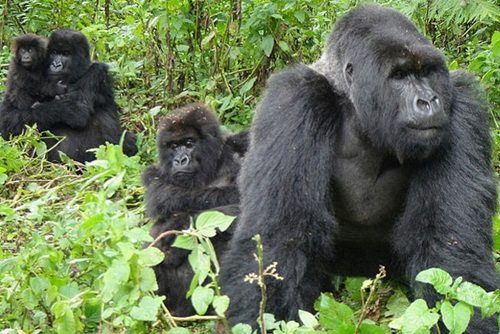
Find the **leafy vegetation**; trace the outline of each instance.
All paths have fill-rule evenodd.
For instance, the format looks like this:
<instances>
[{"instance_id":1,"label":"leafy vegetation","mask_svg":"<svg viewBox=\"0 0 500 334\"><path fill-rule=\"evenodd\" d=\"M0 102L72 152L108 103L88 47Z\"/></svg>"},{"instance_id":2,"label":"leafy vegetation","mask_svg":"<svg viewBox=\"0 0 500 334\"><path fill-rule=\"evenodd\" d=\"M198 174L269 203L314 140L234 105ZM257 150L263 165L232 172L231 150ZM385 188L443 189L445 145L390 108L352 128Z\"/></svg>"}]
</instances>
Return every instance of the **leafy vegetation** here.
<instances>
[{"instance_id":1,"label":"leafy vegetation","mask_svg":"<svg viewBox=\"0 0 500 334\"><path fill-rule=\"evenodd\" d=\"M276 70L297 62L312 62L317 58L336 18L361 1L277 0L272 1L254 0L213 1L209 0L133 1L5 0L0 5L0 93L3 89L11 53L8 47L12 37L29 31L46 37L54 29L64 26L82 30L93 44L93 59L110 63L115 78L116 95L125 127L139 133L139 156L124 157L119 146L108 145L97 149L98 159L84 167L68 160L63 166L44 161L43 154L47 149L35 129L9 142L0 139L0 327L1 333L162 332L176 333L209 332L215 323L192 321L212 319L202 315L210 304L222 317L228 301L218 291L216 279L218 268L209 240L214 226L227 227L227 218L212 215L201 218L178 242L179 246L194 250L189 260L197 273L190 293L199 316L182 322L170 316L161 303L162 297L155 296L156 282L151 267L163 259L155 247L142 248L153 241L147 233L150 224L145 217L140 172L156 159L154 134L158 118L169 110L193 100L204 100L217 110L221 121L230 129L249 126L256 103L267 78ZM301 323L275 321L271 315L262 314L264 327L277 333L322 333L334 329L339 333L389 333L391 328L407 333L426 333L442 317L444 325L455 333L463 333L474 306L489 314L499 311L498 292L490 293L458 279L453 282L446 273L433 269L420 275L421 281L433 284L444 298L436 307L415 300L411 305L402 288L395 284L382 283L383 272L371 280L352 278L338 281L338 293L321 295L316 304L317 316L301 311ZM451 68L467 69L475 73L486 87L491 110L495 165L498 169L500 158L500 29L500 0L459 1L455 0L387 0L379 2L406 13L445 54ZM495 217L495 249L500 251L500 217ZM242 324L233 329L233 333L250 333L249 326Z\"/></svg>"}]
</instances>

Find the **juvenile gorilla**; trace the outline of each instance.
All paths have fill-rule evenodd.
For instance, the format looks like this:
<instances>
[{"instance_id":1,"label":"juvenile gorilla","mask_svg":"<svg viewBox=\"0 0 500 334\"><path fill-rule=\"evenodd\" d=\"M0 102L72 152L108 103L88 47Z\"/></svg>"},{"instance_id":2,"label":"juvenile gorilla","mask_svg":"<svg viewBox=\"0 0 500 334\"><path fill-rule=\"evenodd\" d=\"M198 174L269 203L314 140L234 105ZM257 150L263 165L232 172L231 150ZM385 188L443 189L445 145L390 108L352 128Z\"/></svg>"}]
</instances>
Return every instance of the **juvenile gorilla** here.
<instances>
[{"instance_id":1,"label":"juvenile gorilla","mask_svg":"<svg viewBox=\"0 0 500 334\"><path fill-rule=\"evenodd\" d=\"M90 59L90 47L86 36L78 31L63 28L55 31L49 36L47 49L49 56L49 61L47 73L52 84L57 83L67 86L68 91L61 98L39 104L34 109L16 108L4 103L0 110L0 130L4 138L21 133L26 125L32 125L36 123L40 131L48 130L55 135L63 138L56 148L48 152L48 159L52 161L60 161L59 151L63 152L73 159L81 162L95 160L94 153L87 150L108 142L118 144L123 133L118 121L118 107L114 100L113 82L106 64L97 62L92 63ZM124 152L128 155L134 155L137 151L134 134L126 133L123 148ZM58 142L53 139L46 139L49 148L53 146Z\"/></svg>"},{"instance_id":2,"label":"juvenile gorilla","mask_svg":"<svg viewBox=\"0 0 500 334\"><path fill-rule=\"evenodd\" d=\"M155 238L164 232L170 230L182 230L189 227L190 219L196 219L197 214L205 210L216 209L228 215L238 215L239 193L234 181L239 171L241 155L245 153L248 137L246 132L228 136L223 133L214 113L205 106L198 104L191 104L174 111L161 120L157 138L157 147L159 158L158 165L148 167L143 174L143 182L146 187L146 202L148 215L156 221L149 233ZM162 238L158 247L166 254L164 262L154 267L159 287L158 294L166 296L166 304L172 314L179 316L186 316L194 314L194 310L186 296L193 273L187 260L188 251L171 246L176 236L172 235ZM217 253L223 253L232 232L229 230L219 234L212 240Z\"/></svg>"},{"instance_id":3,"label":"juvenile gorilla","mask_svg":"<svg viewBox=\"0 0 500 334\"><path fill-rule=\"evenodd\" d=\"M28 109L32 108L39 102L53 99L57 95L64 94L66 91L65 86L58 83L49 83L45 70L47 65L46 51L47 41L43 38L34 34L26 34L14 38L11 45L11 50L13 55L7 76L6 87L6 91L3 103L6 108L17 109Z\"/></svg>"},{"instance_id":4,"label":"juvenile gorilla","mask_svg":"<svg viewBox=\"0 0 500 334\"><path fill-rule=\"evenodd\" d=\"M433 306L438 296L431 285L415 284L414 277L425 268L438 267L488 290L497 289L499 281L492 258L492 218L496 205L496 185L492 172L487 117L477 83L465 73L448 71L443 57L407 18L394 11L373 4L356 9L338 21L320 60L311 66L299 65L274 75L269 82L251 128L251 142L241 170L240 183L242 212L228 251L222 260L221 287L231 300L228 317L231 324L242 322L255 326L261 296L259 287L242 281L245 275L258 270L252 255L255 251L254 234L261 234L266 263L278 261L277 271L285 280L267 279L267 312L275 314L278 319L297 319L299 309L312 310L314 301L322 291L329 291L332 275L375 275L380 264L385 265L391 276L405 275L410 278L416 294ZM477 309L468 333L498 333L494 317L482 320Z\"/></svg>"}]
</instances>

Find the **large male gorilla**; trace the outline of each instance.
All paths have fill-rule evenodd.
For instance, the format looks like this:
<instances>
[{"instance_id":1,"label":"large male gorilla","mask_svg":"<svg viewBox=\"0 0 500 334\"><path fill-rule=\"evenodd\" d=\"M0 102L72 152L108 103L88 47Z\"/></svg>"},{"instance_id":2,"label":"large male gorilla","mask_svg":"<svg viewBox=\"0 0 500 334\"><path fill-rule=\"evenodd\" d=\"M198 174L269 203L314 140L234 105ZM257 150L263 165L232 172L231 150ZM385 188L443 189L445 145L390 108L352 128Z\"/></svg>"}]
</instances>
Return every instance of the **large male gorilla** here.
<instances>
[{"instance_id":1,"label":"large male gorilla","mask_svg":"<svg viewBox=\"0 0 500 334\"><path fill-rule=\"evenodd\" d=\"M147 214L156 221L149 232L155 239L165 231L188 229L191 219L195 219L199 213L206 210L215 209L229 215L239 215L239 194L235 180L240 168L241 155L246 152L248 133L244 131L234 135L227 135L222 132L214 112L203 105L195 103L175 110L161 120L157 137L158 165L148 167L143 174L143 182L146 187L146 198ZM195 313L190 301L186 297L193 273L187 259L189 252L179 248L171 247L176 235L170 235L162 239L157 246L166 254L163 262L154 267L159 287L157 293L166 296L166 304L172 314L179 316L187 316ZM220 234L212 240L217 253L221 254L225 251L232 229Z\"/></svg>"},{"instance_id":2,"label":"large male gorilla","mask_svg":"<svg viewBox=\"0 0 500 334\"><path fill-rule=\"evenodd\" d=\"M90 47L87 39L83 33L70 29L63 28L55 31L49 36L47 50L49 57L49 62L47 74L52 84L57 83L67 86L68 91L62 98L41 103L34 108L17 108L4 101L0 108L0 131L5 140L11 135L18 135L24 130L25 126L37 124L39 131L48 130L55 135L64 138L48 155L48 159L54 161L60 161L58 150L63 152L73 159L82 162L95 159L94 154L87 149L95 148L107 142L118 144L122 136L123 132L118 119L118 108L114 100L113 82L106 64L97 62L92 63L90 59ZM123 148L124 152L129 155L134 155L137 151L134 134L126 133ZM57 141L52 139L46 139L49 147L55 145Z\"/></svg>"},{"instance_id":3,"label":"large male gorilla","mask_svg":"<svg viewBox=\"0 0 500 334\"><path fill-rule=\"evenodd\" d=\"M228 252L223 259L220 285L231 300L228 318L232 324L243 322L255 325L261 296L258 286L243 282L244 275L258 270L252 255L255 251L254 234L261 234L266 264L277 260L279 273L284 281L266 280L268 297L266 310L281 319L296 319L298 309L311 310L320 292L329 290L332 275L374 275L382 263L391 275L408 275L417 295L433 305L438 297L431 285L416 284L413 279L421 270L438 267L490 290L497 288L499 282L492 259L491 219L496 207L496 185L491 169L489 132L483 103L476 82L464 73L448 71L443 57L407 18L394 11L373 4L357 8L338 21L320 60L311 66L299 65L272 76L258 108L251 131L250 147L243 164L240 179L242 213ZM480 312L476 312L469 333L497 333L495 319L480 320Z\"/></svg>"}]
</instances>

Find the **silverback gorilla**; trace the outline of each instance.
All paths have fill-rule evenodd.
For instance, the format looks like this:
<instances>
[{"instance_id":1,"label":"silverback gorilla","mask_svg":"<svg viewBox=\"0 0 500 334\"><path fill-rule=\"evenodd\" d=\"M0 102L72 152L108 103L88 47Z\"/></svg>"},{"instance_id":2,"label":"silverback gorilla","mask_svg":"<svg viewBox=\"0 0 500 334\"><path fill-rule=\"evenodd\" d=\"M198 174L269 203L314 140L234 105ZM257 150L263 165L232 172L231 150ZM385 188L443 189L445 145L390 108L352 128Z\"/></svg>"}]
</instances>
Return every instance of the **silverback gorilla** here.
<instances>
[{"instance_id":1,"label":"silverback gorilla","mask_svg":"<svg viewBox=\"0 0 500 334\"><path fill-rule=\"evenodd\" d=\"M8 139L10 135L18 135L24 130L25 126L37 124L38 130L43 131L48 130L55 135L64 138L55 149L48 152L48 159L52 161L60 161L58 150L63 152L73 159L81 162L95 160L94 153L87 150L108 142L118 144L123 133L118 118L118 108L114 99L113 81L106 64L98 62L92 63L90 59L90 47L87 39L83 33L70 29L63 28L50 33L47 46L48 60L46 74L53 85L60 84L68 90L61 98L39 103L33 108L18 108L4 99L0 107L0 132L4 138ZM135 134L126 133L122 150L128 155L136 154ZM46 139L47 146L52 148L58 141L51 139Z\"/></svg>"},{"instance_id":2,"label":"silverback gorilla","mask_svg":"<svg viewBox=\"0 0 500 334\"><path fill-rule=\"evenodd\" d=\"M312 310L314 300L323 291L330 290L331 275L375 275L380 264L385 265L389 274L409 276L416 295L433 305L438 297L432 286L417 283L413 280L419 272L430 267L438 267L490 290L498 288L499 282L492 257L491 221L496 205L496 184L491 169L489 132L482 98L476 82L465 73L448 71L443 57L407 18L395 11L375 5L365 5L357 8L338 21L320 59L311 66L298 65L274 75L269 81L251 128L251 142L240 173L241 213L229 250L223 258L220 281L223 291L231 300L227 315L231 324L242 322L255 326L261 295L258 287L244 282L243 276L258 270L252 255L255 251L254 234L261 234L266 264L278 261L277 271L285 280L266 280L268 297L266 311L275 314L278 319L297 319L299 309ZM469 333L497 333L495 317L482 320L477 310L469 328Z\"/></svg>"},{"instance_id":3,"label":"silverback gorilla","mask_svg":"<svg viewBox=\"0 0 500 334\"><path fill-rule=\"evenodd\" d=\"M161 120L157 138L157 147L159 159L158 165L147 167L142 176L146 189L147 214L156 221L149 233L155 238L168 230L183 230L189 227L191 218L195 219L198 213L206 210L215 209L229 215L235 216L239 214L239 195L235 180L240 168L241 155L246 151L248 134L244 131L234 135L226 135L222 132L214 112L201 104L191 104L175 110ZM170 235L161 239L157 245L166 255L163 262L154 267L159 287L157 293L166 296L165 304L173 315L186 316L196 314L190 301L186 299L193 273L187 260L189 252L183 249L171 247L176 235ZM224 252L232 232L232 228L222 233L218 233L212 241L218 256Z\"/></svg>"}]
</instances>

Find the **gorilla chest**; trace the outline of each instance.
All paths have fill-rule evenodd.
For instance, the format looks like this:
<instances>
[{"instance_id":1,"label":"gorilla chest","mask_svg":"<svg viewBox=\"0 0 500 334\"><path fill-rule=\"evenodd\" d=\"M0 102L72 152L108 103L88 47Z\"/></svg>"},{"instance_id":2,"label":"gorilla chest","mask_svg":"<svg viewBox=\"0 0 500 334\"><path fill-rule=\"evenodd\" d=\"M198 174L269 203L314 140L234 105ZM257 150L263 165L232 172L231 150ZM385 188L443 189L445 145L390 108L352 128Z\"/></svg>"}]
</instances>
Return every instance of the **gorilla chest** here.
<instances>
[{"instance_id":1,"label":"gorilla chest","mask_svg":"<svg viewBox=\"0 0 500 334\"><path fill-rule=\"evenodd\" d=\"M334 212L343 230L360 226L370 227L383 226L389 227L393 225L396 218L403 208L409 183L409 171L395 160L389 159L383 159L371 152L363 152L357 156L349 158L338 158L334 163L332 182Z\"/></svg>"}]
</instances>

